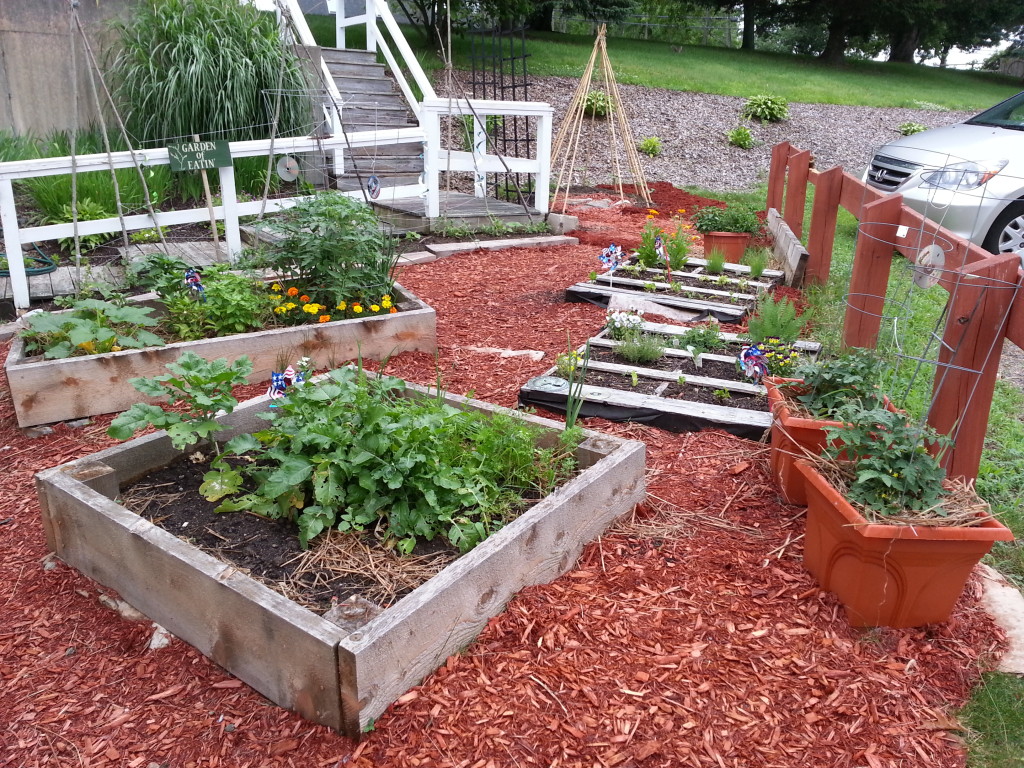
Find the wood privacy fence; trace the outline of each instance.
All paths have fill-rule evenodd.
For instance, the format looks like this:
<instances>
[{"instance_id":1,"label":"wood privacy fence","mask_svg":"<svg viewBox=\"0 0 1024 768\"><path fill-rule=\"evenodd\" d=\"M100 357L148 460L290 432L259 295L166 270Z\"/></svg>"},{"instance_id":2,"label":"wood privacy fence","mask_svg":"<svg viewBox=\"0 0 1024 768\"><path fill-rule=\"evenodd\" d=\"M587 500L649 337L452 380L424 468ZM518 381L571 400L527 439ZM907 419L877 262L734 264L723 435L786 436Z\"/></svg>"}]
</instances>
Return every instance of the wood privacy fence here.
<instances>
[{"instance_id":1,"label":"wood privacy fence","mask_svg":"<svg viewBox=\"0 0 1024 768\"><path fill-rule=\"evenodd\" d=\"M1024 348L1024 295L1021 291L1022 256L1014 253L994 255L966 241L902 204L901 195L882 193L837 167L822 172L812 168L812 154L783 142L773 147L766 206L777 211L798 239L803 236L808 185L814 185L814 198L805 242L808 259L804 271L805 283L823 283L828 280L839 207L851 212L860 222L843 328L843 345L876 348L885 310L885 299L893 260L899 254L915 265L927 247L936 244L944 251L945 265L939 273L939 283L950 295L933 386L933 402L927 420L939 433L950 435L955 443L943 460L950 477L976 478L978 471L1004 339Z\"/></svg>"}]
</instances>

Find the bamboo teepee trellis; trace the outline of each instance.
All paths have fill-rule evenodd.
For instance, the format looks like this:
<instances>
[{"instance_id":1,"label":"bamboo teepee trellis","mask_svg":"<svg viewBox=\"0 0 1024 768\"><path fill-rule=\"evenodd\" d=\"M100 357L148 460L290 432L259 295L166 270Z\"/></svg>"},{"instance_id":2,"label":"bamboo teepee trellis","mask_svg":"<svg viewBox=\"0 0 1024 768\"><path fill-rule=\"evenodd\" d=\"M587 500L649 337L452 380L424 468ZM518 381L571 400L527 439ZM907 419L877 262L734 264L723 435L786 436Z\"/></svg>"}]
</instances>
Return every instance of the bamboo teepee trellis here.
<instances>
[{"instance_id":1,"label":"bamboo teepee trellis","mask_svg":"<svg viewBox=\"0 0 1024 768\"><path fill-rule=\"evenodd\" d=\"M599 59L600 74L605 92L610 100L608 125L611 136L610 147L612 157L613 177L620 196L624 197L622 168L620 163L619 142L624 145L627 164L637 192L648 206L652 205L650 194L640 163L640 159L631 130L622 107L622 101L607 52L606 37L606 25L602 24L599 28L592 53L584 73L571 100L565 117L557 132L552 151L552 167L558 169L555 197L564 189L562 212L566 209L568 194L576 164L583 130L587 96L590 92L595 66Z\"/></svg>"}]
</instances>

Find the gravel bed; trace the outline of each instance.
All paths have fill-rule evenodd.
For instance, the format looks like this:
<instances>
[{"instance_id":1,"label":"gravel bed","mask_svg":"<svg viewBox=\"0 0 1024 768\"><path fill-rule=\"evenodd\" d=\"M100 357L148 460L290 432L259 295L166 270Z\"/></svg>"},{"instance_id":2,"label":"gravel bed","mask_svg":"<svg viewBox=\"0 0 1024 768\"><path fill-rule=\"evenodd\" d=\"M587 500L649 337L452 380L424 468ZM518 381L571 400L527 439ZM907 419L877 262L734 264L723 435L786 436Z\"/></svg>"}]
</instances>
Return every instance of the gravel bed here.
<instances>
[{"instance_id":1,"label":"gravel bed","mask_svg":"<svg viewBox=\"0 0 1024 768\"><path fill-rule=\"evenodd\" d=\"M811 151L820 170L839 165L859 176L878 146L899 137L898 126L905 122L918 122L930 128L958 122L974 113L941 111L791 103L789 120L775 124L746 123L759 144L748 151L729 145L724 134L739 125L743 98L618 85L634 140L657 136L662 141L662 153L654 159L641 154L643 172L650 181L666 180L676 185L695 185L716 190L745 189L766 178L773 146L782 140ZM585 119L573 184L591 184L609 182L612 167L610 120ZM578 81L567 77L532 77L529 86L529 99L550 103L555 109L556 134Z\"/></svg>"}]
</instances>

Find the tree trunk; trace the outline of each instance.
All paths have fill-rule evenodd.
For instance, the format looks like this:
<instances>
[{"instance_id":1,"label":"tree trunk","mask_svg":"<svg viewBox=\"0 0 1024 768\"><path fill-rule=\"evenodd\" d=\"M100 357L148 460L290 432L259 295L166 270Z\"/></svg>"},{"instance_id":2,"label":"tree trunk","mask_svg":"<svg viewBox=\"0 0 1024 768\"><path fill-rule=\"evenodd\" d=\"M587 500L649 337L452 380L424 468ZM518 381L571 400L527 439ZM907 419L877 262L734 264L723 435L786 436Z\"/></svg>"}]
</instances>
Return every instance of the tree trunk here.
<instances>
[{"instance_id":1,"label":"tree trunk","mask_svg":"<svg viewBox=\"0 0 1024 768\"><path fill-rule=\"evenodd\" d=\"M916 24L895 32L890 36L890 48L888 62L913 63L916 50L920 41L920 29Z\"/></svg>"},{"instance_id":2,"label":"tree trunk","mask_svg":"<svg viewBox=\"0 0 1024 768\"><path fill-rule=\"evenodd\" d=\"M844 19L837 18L833 18L829 25L828 34L828 39L825 47L819 57L827 64L836 65L842 64L844 60L847 41L847 26Z\"/></svg>"},{"instance_id":3,"label":"tree trunk","mask_svg":"<svg viewBox=\"0 0 1024 768\"><path fill-rule=\"evenodd\" d=\"M755 15L754 10L755 4L755 0L747 0L743 4L743 25L741 49L751 51L755 50Z\"/></svg>"}]
</instances>

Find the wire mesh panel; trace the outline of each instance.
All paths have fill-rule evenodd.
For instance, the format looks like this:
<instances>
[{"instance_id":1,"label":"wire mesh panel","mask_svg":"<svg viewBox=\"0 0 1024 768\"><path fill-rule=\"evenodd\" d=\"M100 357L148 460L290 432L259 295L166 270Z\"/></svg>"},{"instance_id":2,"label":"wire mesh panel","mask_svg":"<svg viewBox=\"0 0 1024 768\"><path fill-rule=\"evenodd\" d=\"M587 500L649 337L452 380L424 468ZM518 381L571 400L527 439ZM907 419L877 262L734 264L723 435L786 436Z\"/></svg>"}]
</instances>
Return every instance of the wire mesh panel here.
<instances>
[{"instance_id":1,"label":"wire mesh panel","mask_svg":"<svg viewBox=\"0 0 1024 768\"><path fill-rule=\"evenodd\" d=\"M473 98L512 101L529 101L526 45L524 28L505 30L495 27L489 30L477 29L470 34L471 56L470 90ZM493 116L488 119L486 129L489 152L507 157L530 157L535 134L534 118L505 116ZM488 182L488 195L499 199L527 204L532 192L532 180L530 174L512 173L492 174Z\"/></svg>"}]
</instances>

